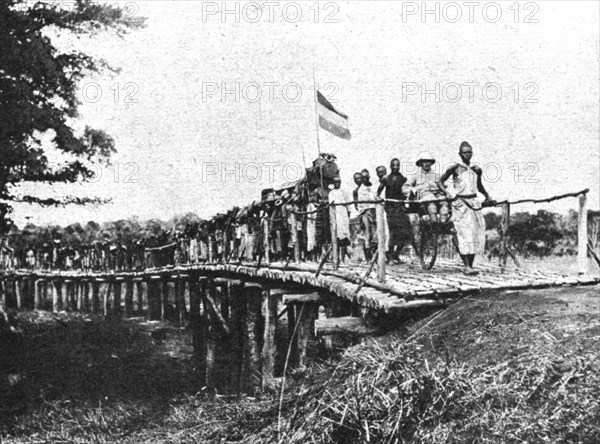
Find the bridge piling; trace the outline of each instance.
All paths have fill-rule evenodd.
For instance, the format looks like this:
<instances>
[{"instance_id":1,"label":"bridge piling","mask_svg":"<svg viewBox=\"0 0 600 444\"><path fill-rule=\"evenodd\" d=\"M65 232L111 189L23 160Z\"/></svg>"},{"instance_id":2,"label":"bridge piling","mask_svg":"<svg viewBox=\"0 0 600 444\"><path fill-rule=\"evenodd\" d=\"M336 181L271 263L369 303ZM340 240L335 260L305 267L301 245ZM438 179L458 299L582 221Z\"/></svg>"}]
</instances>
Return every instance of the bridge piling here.
<instances>
[{"instance_id":1,"label":"bridge piling","mask_svg":"<svg viewBox=\"0 0 600 444\"><path fill-rule=\"evenodd\" d=\"M277 292L265 287L262 291L262 309L264 321L262 357L262 376L261 387L263 391L273 387L274 383L275 371L276 347L276 332L278 312L278 300L281 296L281 292Z\"/></svg>"},{"instance_id":2,"label":"bridge piling","mask_svg":"<svg viewBox=\"0 0 600 444\"><path fill-rule=\"evenodd\" d=\"M186 285L189 280L189 275L179 275L175 281L175 289L176 307L178 323L179 327L183 327L185 325L186 309Z\"/></svg>"},{"instance_id":3,"label":"bridge piling","mask_svg":"<svg viewBox=\"0 0 600 444\"><path fill-rule=\"evenodd\" d=\"M97 314L100 310L100 286L101 282L100 279L94 279L91 284L92 288L92 299L91 310L93 314Z\"/></svg>"},{"instance_id":4,"label":"bridge piling","mask_svg":"<svg viewBox=\"0 0 600 444\"><path fill-rule=\"evenodd\" d=\"M228 294L230 302L230 310L229 325L231 330L229 343L231 352L231 357L229 381L229 387L235 387L238 391L241 387L241 382L243 341L242 334L243 321L245 317L245 305L243 302L243 282L238 280L230 280L228 283Z\"/></svg>"},{"instance_id":5,"label":"bridge piling","mask_svg":"<svg viewBox=\"0 0 600 444\"><path fill-rule=\"evenodd\" d=\"M34 310L38 310L41 308L42 302L42 294L41 296L42 290L43 280L39 279L33 281L34 304Z\"/></svg>"},{"instance_id":6,"label":"bridge piling","mask_svg":"<svg viewBox=\"0 0 600 444\"><path fill-rule=\"evenodd\" d=\"M16 307L18 311L22 308L22 287L23 283L21 279L17 278L14 285L16 300Z\"/></svg>"},{"instance_id":7,"label":"bridge piling","mask_svg":"<svg viewBox=\"0 0 600 444\"><path fill-rule=\"evenodd\" d=\"M216 369L215 364L217 359L218 349L218 333L214 319L217 313L211 313L211 310L220 310L220 300L216 296L216 286L213 279L206 279L202 287L202 292L201 296L202 302L202 314L201 318L205 326L201 326L205 334L205 344L203 348L205 351L205 361L204 365L205 373L204 377L207 391L211 395L215 393L216 385ZM215 306L209 307L211 301Z\"/></svg>"},{"instance_id":8,"label":"bridge piling","mask_svg":"<svg viewBox=\"0 0 600 444\"><path fill-rule=\"evenodd\" d=\"M161 280L160 286L161 290L160 296L161 300L160 309L160 320L165 321L167 317L169 301L169 278L165 275Z\"/></svg>"},{"instance_id":9,"label":"bridge piling","mask_svg":"<svg viewBox=\"0 0 600 444\"><path fill-rule=\"evenodd\" d=\"M148 316L150 320L160 320L161 318L161 276L151 276L147 281L148 293Z\"/></svg>"},{"instance_id":10,"label":"bridge piling","mask_svg":"<svg viewBox=\"0 0 600 444\"><path fill-rule=\"evenodd\" d=\"M121 301L121 297L123 280L119 278L114 279L112 284L113 288L113 307L112 311L115 315L120 317L122 313Z\"/></svg>"},{"instance_id":11,"label":"bridge piling","mask_svg":"<svg viewBox=\"0 0 600 444\"><path fill-rule=\"evenodd\" d=\"M7 280L5 279L0 279L0 302L2 310L6 309L7 305Z\"/></svg>"},{"instance_id":12,"label":"bridge piling","mask_svg":"<svg viewBox=\"0 0 600 444\"><path fill-rule=\"evenodd\" d=\"M55 279L51 281L52 287L52 311L56 313L60 310L60 303L61 285L60 281L59 281Z\"/></svg>"},{"instance_id":13,"label":"bridge piling","mask_svg":"<svg viewBox=\"0 0 600 444\"><path fill-rule=\"evenodd\" d=\"M134 278L134 282L136 294L137 308L138 315L142 315L144 312L145 286L144 282L142 278ZM147 295L146 298L147 300Z\"/></svg>"},{"instance_id":14,"label":"bridge piling","mask_svg":"<svg viewBox=\"0 0 600 444\"><path fill-rule=\"evenodd\" d=\"M132 279L128 279L125 284L125 290L124 311L124 315L127 319L133 315L133 301L134 283Z\"/></svg>"},{"instance_id":15,"label":"bridge piling","mask_svg":"<svg viewBox=\"0 0 600 444\"><path fill-rule=\"evenodd\" d=\"M258 330L262 312L262 287L256 283L247 283L244 285L245 313L245 319L242 334L243 360L242 364L241 387L242 392L252 394L259 390L262 384L261 369L261 349L259 346L259 337L262 337Z\"/></svg>"}]
</instances>

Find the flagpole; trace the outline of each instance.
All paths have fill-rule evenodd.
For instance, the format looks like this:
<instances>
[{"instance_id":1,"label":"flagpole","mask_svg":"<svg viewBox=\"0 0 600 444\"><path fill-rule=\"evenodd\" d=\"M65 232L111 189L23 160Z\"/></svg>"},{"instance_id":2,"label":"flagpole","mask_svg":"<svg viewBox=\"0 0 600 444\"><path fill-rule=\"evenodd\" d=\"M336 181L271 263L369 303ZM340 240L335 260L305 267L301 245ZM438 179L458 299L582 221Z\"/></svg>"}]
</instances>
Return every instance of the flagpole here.
<instances>
[{"instance_id":1,"label":"flagpole","mask_svg":"<svg viewBox=\"0 0 600 444\"><path fill-rule=\"evenodd\" d=\"M317 89L316 85L315 74L315 69L314 58L313 60L313 84L314 94L315 116L315 121L316 129L317 143L318 153L320 156L321 152L320 147L319 126L318 103Z\"/></svg>"}]
</instances>

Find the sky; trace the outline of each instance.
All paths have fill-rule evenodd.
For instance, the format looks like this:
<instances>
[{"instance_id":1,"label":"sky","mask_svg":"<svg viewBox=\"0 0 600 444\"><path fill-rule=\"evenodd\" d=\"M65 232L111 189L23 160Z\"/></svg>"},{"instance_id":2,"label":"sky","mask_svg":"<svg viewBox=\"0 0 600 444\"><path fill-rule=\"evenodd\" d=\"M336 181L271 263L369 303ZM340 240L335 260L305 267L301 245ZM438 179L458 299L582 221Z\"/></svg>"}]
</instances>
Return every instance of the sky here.
<instances>
[{"instance_id":1,"label":"sky","mask_svg":"<svg viewBox=\"0 0 600 444\"><path fill-rule=\"evenodd\" d=\"M260 198L260 191L298 178L320 151L336 153L344 187L352 189L352 172L367 167L375 177L375 167L398 157L405 173L411 173L420 151L428 150L435 156L437 171L456 159L459 145L464 139L474 147L474 162L483 166L485 186L494 199L542 198L590 187L589 208L600 208L600 4L596 2L427 2L371 1L330 2L216 2L155 0L118 2L128 16L146 18L146 27L121 38L104 32L82 40L58 39L65 49L73 45L120 68L119 74L104 73L86 78L80 85L81 113L74 126L81 129L86 123L113 135L118 150L112 168L98 167L94 183L22 188L42 196L73 195L112 198L110 205L47 208L18 204L13 217L17 223L59 223L116 220L131 217L167 219L191 211L205 218ZM316 127L313 83L348 118L352 140L342 140ZM512 212L542 209L564 212L577 206L576 198L551 204L517 206Z\"/></svg>"}]
</instances>

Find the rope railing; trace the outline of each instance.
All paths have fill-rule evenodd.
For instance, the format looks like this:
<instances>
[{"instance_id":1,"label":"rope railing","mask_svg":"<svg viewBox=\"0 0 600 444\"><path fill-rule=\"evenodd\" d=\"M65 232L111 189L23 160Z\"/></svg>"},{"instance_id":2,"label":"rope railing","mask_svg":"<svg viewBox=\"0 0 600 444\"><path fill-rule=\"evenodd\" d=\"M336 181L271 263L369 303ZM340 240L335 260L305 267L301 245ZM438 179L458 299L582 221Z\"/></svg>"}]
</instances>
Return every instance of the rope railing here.
<instances>
[{"instance_id":1,"label":"rope railing","mask_svg":"<svg viewBox=\"0 0 600 444\"><path fill-rule=\"evenodd\" d=\"M287 261L292 259L296 262L317 260L305 251L307 245L300 246L299 234L307 228L298 229L302 219L295 216L306 216L329 210L329 226L325 228L331 234L329 241L322 239L319 243L321 247L331 245L335 247L331 253L334 270L338 267L339 258L335 208L356 205L373 205L376 215L376 227L382 226L385 216L384 207L385 203L420 205L432 203L452 202L461 199L470 207L468 200L477 195L458 195L450 197L424 200L378 198L371 200L363 200L344 202L321 202L315 211L300 211L294 202L294 208L286 208L278 218L275 211L282 206L272 206L261 215L251 216L260 221L258 229L246 233L242 242L235 232L235 226L241 226L234 222L213 228L210 232L206 231L194 238L185 237L160 246L143 248L141 252L150 255L140 259L138 254L129 262L133 264L142 261L139 265L143 269L148 269L154 266L182 263L207 263L217 262L228 263L241 260L254 260L266 265L273 259ZM585 198L590 189L586 189L580 191L551 196L546 198L491 201L484 207L502 207L501 250L501 264L506 266L506 259L510 254L506 241L510 217L510 206L525 203L544 203L572 197L580 197L580 214L587 214L585 207ZM385 261L386 255L384 239L387 235L384 230L376 229L378 259L377 263L379 280L385 279ZM587 222L580 217L578 228L581 244L587 246ZM99 265L102 270L113 267L120 270L127 268L122 265L117 268L115 258L111 258L107 255L104 263ZM579 257L581 270L585 261L580 250ZM166 251L175 248L173 255ZM191 247L193 240L197 246ZM289 198L284 204L292 202ZM478 211L482 208L471 208ZM289 221L286 215L292 216Z\"/></svg>"}]
</instances>

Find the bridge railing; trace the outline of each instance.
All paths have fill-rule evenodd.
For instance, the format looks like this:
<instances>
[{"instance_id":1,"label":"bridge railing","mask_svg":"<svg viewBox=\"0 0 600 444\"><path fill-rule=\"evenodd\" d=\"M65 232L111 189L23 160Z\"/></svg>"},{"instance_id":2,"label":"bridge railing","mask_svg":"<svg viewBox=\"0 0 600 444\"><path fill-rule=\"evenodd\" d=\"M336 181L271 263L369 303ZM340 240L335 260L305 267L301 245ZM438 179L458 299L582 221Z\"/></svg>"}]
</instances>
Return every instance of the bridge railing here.
<instances>
[{"instance_id":1,"label":"bridge railing","mask_svg":"<svg viewBox=\"0 0 600 444\"><path fill-rule=\"evenodd\" d=\"M377 278L382 283L386 278L386 241L388 234L385 230L385 203L390 202L406 206L415 204L415 200L397 200L380 198L372 201L330 202L300 208L298 204L284 203L264 209L253 217L249 217L242 223L225 223L211 231L202 231L198 237L191 238L181 236L166 245L136 251L130 250L125 258L92 249L75 265L59 267L54 263L49 266L41 261L25 263L25 267L15 267L14 263L3 257L0 264L5 269L26 268L32 271L50 271L58 269L104 272L113 272L151 269L159 267L208 263L251 262L264 267L273 261L296 262L314 261L319 263L319 268L328 262L335 271L343 259L339 254L343 251L338 234L336 207L360 204L369 204L374 208L376 232L375 251L367 257L371 270L376 264ZM578 228L578 267L580 273L586 273L588 244L587 231L587 189L574 193L570 193L543 199L506 200L492 203L487 207L502 207L502 224L500 232L500 266L506 266L509 255L507 240L511 207L516 204L549 202L570 197L579 197ZM451 202L462 197L419 201L418 204L447 201ZM370 245L363 245L367 250Z\"/></svg>"}]
</instances>

